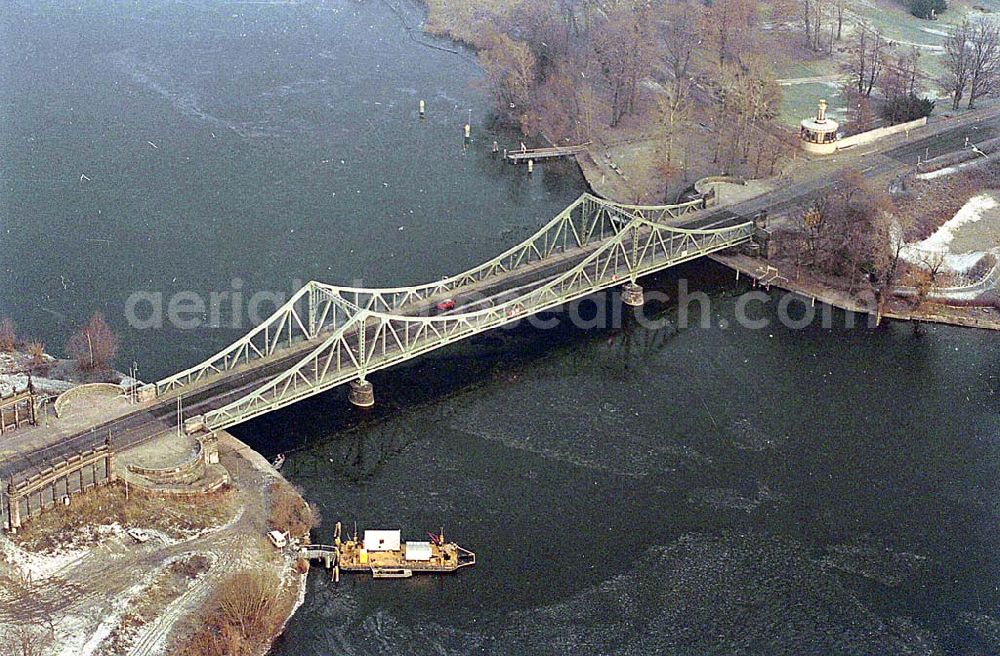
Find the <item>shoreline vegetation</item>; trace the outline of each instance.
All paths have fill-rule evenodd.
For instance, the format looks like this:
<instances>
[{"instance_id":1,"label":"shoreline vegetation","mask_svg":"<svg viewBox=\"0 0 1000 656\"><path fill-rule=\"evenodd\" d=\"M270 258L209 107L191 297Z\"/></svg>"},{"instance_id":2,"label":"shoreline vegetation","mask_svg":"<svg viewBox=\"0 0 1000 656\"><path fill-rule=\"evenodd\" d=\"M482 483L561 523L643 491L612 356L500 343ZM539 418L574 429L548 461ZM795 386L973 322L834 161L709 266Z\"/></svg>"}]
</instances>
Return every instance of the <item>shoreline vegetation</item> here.
<instances>
[{"instance_id":1,"label":"shoreline vegetation","mask_svg":"<svg viewBox=\"0 0 1000 656\"><path fill-rule=\"evenodd\" d=\"M424 31L466 44L476 52L494 102L496 123L520 130L525 139L555 144L590 143L575 159L591 189L600 196L627 204L671 204L697 179L727 173L763 183L789 176L801 157L795 132L780 118L788 87L777 83L775 71L788 69L790 59L825 64L846 80L844 92L859 110L840 119L847 133L859 132L886 122L899 122L930 113L935 104L921 96L929 92L917 48L903 48L837 3L826 10L840 12L814 16L802 35L799 24L780 19L797 7L774 0L721 0L706 8L694 3L564 3L540 7L522 0L496 0L476 5L457 0L421 0L428 12ZM894 319L1000 329L1000 303L995 292L973 300L934 292L970 282L967 270L950 270L947 246L940 255L906 257L947 221L977 192L1000 187L997 164L943 162L940 174L910 174L900 190L899 181L879 180L877 185L845 173L851 191L774 222L769 258L719 255L711 259L775 286L846 309ZM867 57L887 71L880 80L869 78L862 88L853 89L851 61ZM986 280L997 257L986 250L974 273ZM820 5L806 2L803 11L824 11ZM927 197L949 199L942 203L921 203ZM1000 224L1000 216L990 214L984 221ZM990 158L997 145L981 146Z\"/></svg>"}]
</instances>

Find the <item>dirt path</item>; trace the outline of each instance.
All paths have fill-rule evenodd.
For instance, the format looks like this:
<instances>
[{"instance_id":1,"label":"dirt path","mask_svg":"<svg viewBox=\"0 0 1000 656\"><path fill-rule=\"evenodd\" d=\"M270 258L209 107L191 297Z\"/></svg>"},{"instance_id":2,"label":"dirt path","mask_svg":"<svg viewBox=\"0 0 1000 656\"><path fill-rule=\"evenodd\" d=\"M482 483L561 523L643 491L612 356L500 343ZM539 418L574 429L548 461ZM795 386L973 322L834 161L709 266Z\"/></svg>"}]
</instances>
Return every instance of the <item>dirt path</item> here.
<instances>
[{"instance_id":1,"label":"dirt path","mask_svg":"<svg viewBox=\"0 0 1000 656\"><path fill-rule=\"evenodd\" d=\"M176 541L155 538L144 545L129 544L126 536L118 535L87 551L84 555L20 591L8 590L0 598L0 624L15 622L52 627L56 639L49 652L83 656L89 654L129 654L133 656L151 656L165 653L171 640L188 628L221 579L244 567L273 567L281 580L288 580L293 560L275 551L265 539L267 515L265 489L276 474L262 458L228 435L220 437L220 459L233 478L238 512L225 524ZM156 577L172 562L198 555L205 557L211 564L179 593L164 599L155 613L139 622L125 620L133 601L147 594ZM107 638L117 631L117 644Z\"/></svg>"}]
</instances>

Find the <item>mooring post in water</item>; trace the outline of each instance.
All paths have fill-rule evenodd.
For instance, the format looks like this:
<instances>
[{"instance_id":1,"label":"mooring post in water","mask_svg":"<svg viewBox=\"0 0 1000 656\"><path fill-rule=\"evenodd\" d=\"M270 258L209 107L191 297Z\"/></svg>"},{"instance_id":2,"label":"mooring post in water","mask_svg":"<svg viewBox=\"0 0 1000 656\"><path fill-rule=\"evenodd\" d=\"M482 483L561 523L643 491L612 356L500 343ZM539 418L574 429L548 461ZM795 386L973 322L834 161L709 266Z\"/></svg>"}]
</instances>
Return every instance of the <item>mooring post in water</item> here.
<instances>
[{"instance_id":1,"label":"mooring post in water","mask_svg":"<svg viewBox=\"0 0 1000 656\"><path fill-rule=\"evenodd\" d=\"M494 140L492 146L492 154L495 159L499 151L499 146L497 140Z\"/></svg>"},{"instance_id":2,"label":"mooring post in water","mask_svg":"<svg viewBox=\"0 0 1000 656\"><path fill-rule=\"evenodd\" d=\"M423 99L419 100L419 116L421 119L425 118L425 102Z\"/></svg>"},{"instance_id":3,"label":"mooring post in water","mask_svg":"<svg viewBox=\"0 0 1000 656\"><path fill-rule=\"evenodd\" d=\"M527 168L528 174L532 174L533 172L533 160L529 159L527 163Z\"/></svg>"},{"instance_id":4,"label":"mooring post in water","mask_svg":"<svg viewBox=\"0 0 1000 656\"><path fill-rule=\"evenodd\" d=\"M470 141L471 137L471 126L468 122L464 127L464 138L467 144Z\"/></svg>"}]
</instances>

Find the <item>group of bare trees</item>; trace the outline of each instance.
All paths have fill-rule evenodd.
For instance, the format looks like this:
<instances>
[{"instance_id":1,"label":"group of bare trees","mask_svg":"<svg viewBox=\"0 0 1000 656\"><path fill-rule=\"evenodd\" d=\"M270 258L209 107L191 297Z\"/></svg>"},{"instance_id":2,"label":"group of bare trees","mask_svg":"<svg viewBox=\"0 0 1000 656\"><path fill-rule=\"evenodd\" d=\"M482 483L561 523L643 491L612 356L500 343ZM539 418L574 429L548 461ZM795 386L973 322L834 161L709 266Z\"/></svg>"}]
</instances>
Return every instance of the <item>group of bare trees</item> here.
<instances>
[{"instance_id":1,"label":"group of bare trees","mask_svg":"<svg viewBox=\"0 0 1000 656\"><path fill-rule=\"evenodd\" d=\"M680 167L687 154L679 152L696 123L712 125L715 161L728 172L738 167L758 171L771 170L788 142L778 137L775 121L781 96L761 47L760 22L781 0L561 0L555 3L525 2L484 22L476 43L498 117L529 132L543 128L548 136L591 140L596 127L619 128L631 116L642 116L644 125L656 125L662 137L663 168L670 172Z\"/></svg>"},{"instance_id":2,"label":"group of bare trees","mask_svg":"<svg viewBox=\"0 0 1000 656\"><path fill-rule=\"evenodd\" d=\"M995 21L985 18L963 21L945 41L945 51L944 64L946 71L942 84L952 100L952 108L958 110L963 99L967 97L967 108L972 109L978 99L996 92L1000 81L1000 27Z\"/></svg>"},{"instance_id":3,"label":"group of bare trees","mask_svg":"<svg viewBox=\"0 0 1000 656\"><path fill-rule=\"evenodd\" d=\"M536 74L536 59L527 44L516 40L503 33L493 33L487 36L486 43L481 50L479 58L498 107L507 109L510 115L522 114L527 109Z\"/></svg>"},{"instance_id":4,"label":"group of bare trees","mask_svg":"<svg viewBox=\"0 0 1000 656\"><path fill-rule=\"evenodd\" d=\"M853 30L847 48L847 56L842 68L849 78L849 84L843 89L848 108L846 129L851 132L859 132L871 129L878 115L890 124L913 120L930 114L934 107L934 101L921 96L923 74L920 69L920 53L916 47L905 48L886 38L879 30L861 22Z\"/></svg>"},{"instance_id":5,"label":"group of bare trees","mask_svg":"<svg viewBox=\"0 0 1000 656\"><path fill-rule=\"evenodd\" d=\"M68 341L66 347L67 355L75 360L79 369L86 371L102 371L110 367L118 349L118 337L97 311ZM45 360L45 344L38 339L19 340L14 322L8 317L0 319L0 352L12 352L20 348L31 357L33 365L42 365Z\"/></svg>"},{"instance_id":6,"label":"group of bare trees","mask_svg":"<svg viewBox=\"0 0 1000 656\"><path fill-rule=\"evenodd\" d=\"M852 42L849 49L849 56L845 67L850 76L852 85L858 94L866 98L870 97L885 68L888 55L891 46L879 30L861 23L854 31Z\"/></svg>"},{"instance_id":7,"label":"group of bare trees","mask_svg":"<svg viewBox=\"0 0 1000 656\"><path fill-rule=\"evenodd\" d=\"M891 199L855 170L843 173L830 191L821 195L803 215L802 224L805 257L809 266L828 275L845 278L854 286L868 282L878 287L888 287L896 277L901 251L901 239L893 239L893 217Z\"/></svg>"},{"instance_id":8,"label":"group of bare trees","mask_svg":"<svg viewBox=\"0 0 1000 656\"><path fill-rule=\"evenodd\" d=\"M821 0L801 0L799 4L800 17L802 22L805 45L814 52L825 52L832 55L834 42L842 40L845 21L845 15L847 0L835 0L828 2Z\"/></svg>"}]
</instances>

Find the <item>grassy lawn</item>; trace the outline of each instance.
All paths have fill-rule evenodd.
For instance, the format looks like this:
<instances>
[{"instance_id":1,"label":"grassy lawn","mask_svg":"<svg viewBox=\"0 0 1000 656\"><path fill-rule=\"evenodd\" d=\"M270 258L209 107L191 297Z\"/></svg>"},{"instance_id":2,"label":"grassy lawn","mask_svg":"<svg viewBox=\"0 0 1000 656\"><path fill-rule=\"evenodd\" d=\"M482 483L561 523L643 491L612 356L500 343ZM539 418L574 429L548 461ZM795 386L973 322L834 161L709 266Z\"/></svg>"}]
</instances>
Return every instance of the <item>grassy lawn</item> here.
<instances>
[{"instance_id":1,"label":"grassy lawn","mask_svg":"<svg viewBox=\"0 0 1000 656\"><path fill-rule=\"evenodd\" d=\"M783 95L780 118L783 123L791 127L797 127L802 119L816 115L818 99L826 98L829 104L828 115L841 123L844 119L846 110L845 101L839 86L834 83L809 83L784 86L782 87Z\"/></svg>"}]
</instances>

